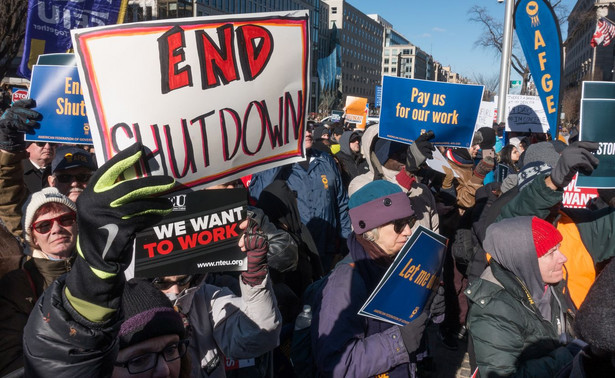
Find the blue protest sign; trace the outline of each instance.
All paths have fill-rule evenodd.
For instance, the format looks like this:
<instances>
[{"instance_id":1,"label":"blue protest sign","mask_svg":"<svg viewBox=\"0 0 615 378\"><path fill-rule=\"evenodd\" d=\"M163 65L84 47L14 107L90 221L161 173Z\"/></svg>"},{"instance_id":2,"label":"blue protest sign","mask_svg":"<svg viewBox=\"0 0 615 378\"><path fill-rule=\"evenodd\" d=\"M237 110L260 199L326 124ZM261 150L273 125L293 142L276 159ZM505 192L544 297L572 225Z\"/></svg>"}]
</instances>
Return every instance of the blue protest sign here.
<instances>
[{"instance_id":1,"label":"blue protest sign","mask_svg":"<svg viewBox=\"0 0 615 378\"><path fill-rule=\"evenodd\" d=\"M551 136L556 139L559 108L560 88L560 82L562 67L562 54L561 49L562 43L558 20L548 2L541 0L519 0L515 8L515 29L539 95L548 120Z\"/></svg>"},{"instance_id":2,"label":"blue protest sign","mask_svg":"<svg viewBox=\"0 0 615 378\"><path fill-rule=\"evenodd\" d=\"M599 142L599 147L595 154L600 162L597 168L592 172L591 176L578 175L576 186L580 188L615 188L615 131L612 125L615 114L615 82L592 82L584 81L582 91L579 139L583 141L590 141Z\"/></svg>"},{"instance_id":3,"label":"blue protest sign","mask_svg":"<svg viewBox=\"0 0 615 378\"><path fill-rule=\"evenodd\" d=\"M432 290L436 290L439 285L442 267L444 260L447 239L423 227L419 226L401 250L393 263L359 312L358 314L402 326L409 323L421 314L425 304L431 294Z\"/></svg>"},{"instance_id":4,"label":"blue protest sign","mask_svg":"<svg viewBox=\"0 0 615 378\"><path fill-rule=\"evenodd\" d=\"M86 110L85 103L76 66L55 66L35 65L33 69L29 97L35 100L37 106L33 109L41 113L43 118L40 123L41 127L35 131L35 135L26 135L27 141L40 141L60 143L87 144L92 144L92 140Z\"/></svg>"},{"instance_id":5,"label":"blue protest sign","mask_svg":"<svg viewBox=\"0 0 615 378\"><path fill-rule=\"evenodd\" d=\"M484 86L446 83L412 79L384 76L379 135L379 137L411 144L423 131L434 130L435 138L432 142L436 145L462 147L470 147L471 141L479 110L483 92Z\"/></svg>"}]
</instances>

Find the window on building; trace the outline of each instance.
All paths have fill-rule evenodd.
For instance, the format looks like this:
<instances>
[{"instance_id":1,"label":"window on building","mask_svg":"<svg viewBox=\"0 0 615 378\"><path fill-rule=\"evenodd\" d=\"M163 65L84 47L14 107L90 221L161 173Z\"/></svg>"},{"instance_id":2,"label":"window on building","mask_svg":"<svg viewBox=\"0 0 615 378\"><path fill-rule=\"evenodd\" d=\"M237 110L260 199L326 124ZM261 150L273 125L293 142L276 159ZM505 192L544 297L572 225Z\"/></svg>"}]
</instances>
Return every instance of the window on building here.
<instances>
[{"instance_id":1,"label":"window on building","mask_svg":"<svg viewBox=\"0 0 615 378\"><path fill-rule=\"evenodd\" d=\"M337 14L337 7L332 7L331 9L331 13L333 14Z\"/></svg>"},{"instance_id":2,"label":"window on building","mask_svg":"<svg viewBox=\"0 0 615 378\"><path fill-rule=\"evenodd\" d=\"M389 58L385 58L384 60L384 64L388 64L389 62Z\"/></svg>"}]
</instances>

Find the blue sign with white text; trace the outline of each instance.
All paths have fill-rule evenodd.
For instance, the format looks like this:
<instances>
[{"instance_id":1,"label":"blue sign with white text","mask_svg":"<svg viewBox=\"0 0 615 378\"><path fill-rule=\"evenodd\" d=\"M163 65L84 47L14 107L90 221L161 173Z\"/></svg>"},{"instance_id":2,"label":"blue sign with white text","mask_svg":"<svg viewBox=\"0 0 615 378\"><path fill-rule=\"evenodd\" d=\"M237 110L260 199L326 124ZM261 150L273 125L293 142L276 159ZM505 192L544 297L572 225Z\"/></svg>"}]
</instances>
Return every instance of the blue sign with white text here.
<instances>
[{"instance_id":1,"label":"blue sign with white text","mask_svg":"<svg viewBox=\"0 0 615 378\"><path fill-rule=\"evenodd\" d=\"M382 106L381 105L379 137L406 143L412 143L420 134L432 129L436 137L431 141L435 145L462 147L470 147L483 93L484 86L446 83L412 79L384 76L383 83Z\"/></svg>"},{"instance_id":2,"label":"blue sign with white text","mask_svg":"<svg viewBox=\"0 0 615 378\"><path fill-rule=\"evenodd\" d=\"M29 97L36 101L35 110L41 114L43 118L40 122L40 128L35 130L35 135L26 135L26 141L37 141L78 144L93 144L87 116L85 103L76 66L60 66L34 65L32 71L32 76Z\"/></svg>"}]
</instances>

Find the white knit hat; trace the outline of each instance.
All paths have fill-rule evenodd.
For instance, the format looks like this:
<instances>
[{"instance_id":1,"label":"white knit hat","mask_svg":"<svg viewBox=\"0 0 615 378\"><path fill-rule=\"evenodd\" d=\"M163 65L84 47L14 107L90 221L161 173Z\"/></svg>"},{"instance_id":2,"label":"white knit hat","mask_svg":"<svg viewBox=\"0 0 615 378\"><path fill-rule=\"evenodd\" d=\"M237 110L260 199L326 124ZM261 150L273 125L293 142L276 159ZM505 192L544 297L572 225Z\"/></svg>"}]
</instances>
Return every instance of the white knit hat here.
<instances>
[{"instance_id":1,"label":"white knit hat","mask_svg":"<svg viewBox=\"0 0 615 378\"><path fill-rule=\"evenodd\" d=\"M27 203L24 205L25 209L25 215L23 218L23 230L25 234L26 241L31 242L30 229L33 221L34 215L40 207L48 203L55 202L66 206L76 212L76 206L74 202L64 195L59 192L57 188L53 187L47 187L31 195Z\"/></svg>"}]
</instances>

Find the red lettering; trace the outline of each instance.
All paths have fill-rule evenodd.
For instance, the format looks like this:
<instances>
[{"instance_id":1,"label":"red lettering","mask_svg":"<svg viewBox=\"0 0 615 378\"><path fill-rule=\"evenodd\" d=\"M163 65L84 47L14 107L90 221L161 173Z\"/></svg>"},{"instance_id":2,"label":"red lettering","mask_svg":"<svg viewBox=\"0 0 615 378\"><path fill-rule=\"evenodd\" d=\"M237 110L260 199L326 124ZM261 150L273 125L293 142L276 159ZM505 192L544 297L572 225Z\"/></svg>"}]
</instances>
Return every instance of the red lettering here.
<instances>
[{"instance_id":1,"label":"red lettering","mask_svg":"<svg viewBox=\"0 0 615 378\"><path fill-rule=\"evenodd\" d=\"M211 88L219 86L221 81L225 85L232 81L239 80L239 75L234 52L234 40L233 27L230 23L217 28L218 39L219 43L218 45L202 30L196 31L197 44L201 66L201 80L203 89Z\"/></svg>"},{"instance_id":2,"label":"red lettering","mask_svg":"<svg viewBox=\"0 0 615 378\"><path fill-rule=\"evenodd\" d=\"M216 242L220 240L224 240L225 238L225 232L224 228L220 227L213 229L214 242Z\"/></svg>"},{"instance_id":3,"label":"red lettering","mask_svg":"<svg viewBox=\"0 0 615 378\"><path fill-rule=\"evenodd\" d=\"M156 243L152 243L144 245L143 244L143 248L147 250L149 259L154 257L154 248L156 247Z\"/></svg>"},{"instance_id":4,"label":"red lettering","mask_svg":"<svg viewBox=\"0 0 615 378\"><path fill-rule=\"evenodd\" d=\"M161 68L161 88L163 95L173 90L188 86L192 86L192 78L190 66L186 64L182 69L178 68L179 64L185 61L185 54L182 48L186 47L183 29L179 26L175 26L158 38L159 53Z\"/></svg>"},{"instance_id":5,"label":"red lettering","mask_svg":"<svg viewBox=\"0 0 615 378\"><path fill-rule=\"evenodd\" d=\"M200 245L205 245L210 243L212 239L212 235L210 231L206 230L199 233L198 240L198 241Z\"/></svg>"},{"instance_id":6,"label":"red lettering","mask_svg":"<svg viewBox=\"0 0 615 378\"><path fill-rule=\"evenodd\" d=\"M171 241L167 240L163 240L157 244L157 252L160 254L164 255L168 254L173 251L173 244Z\"/></svg>"},{"instance_id":7,"label":"red lettering","mask_svg":"<svg viewBox=\"0 0 615 378\"><path fill-rule=\"evenodd\" d=\"M274 45L271 33L266 29L257 25L245 25L237 28L237 32L239 57L241 62L244 79L246 81L252 81L261 73L267 64L272 54Z\"/></svg>"},{"instance_id":8,"label":"red lettering","mask_svg":"<svg viewBox=\"0 0 615 378\"><path fill-rule=\"evenodd\" d=\"M178 237L178 241L183 251L190 248L194 248L196 245L197 238L197 234L193 234L191 235L187 235L184 237Z\"/></svg>"},{"instance_id":9,"label":"red lettering","mask_svg":"<svg viewBox=\"0 0 615 378\"><path fill-rule=\"evenodd\" d=\"M239 236L236 230L237 223L233 223L233 224L224 226L226 227L226 237L228 238L237 237Z\"/></svg>"}]
</instances>

